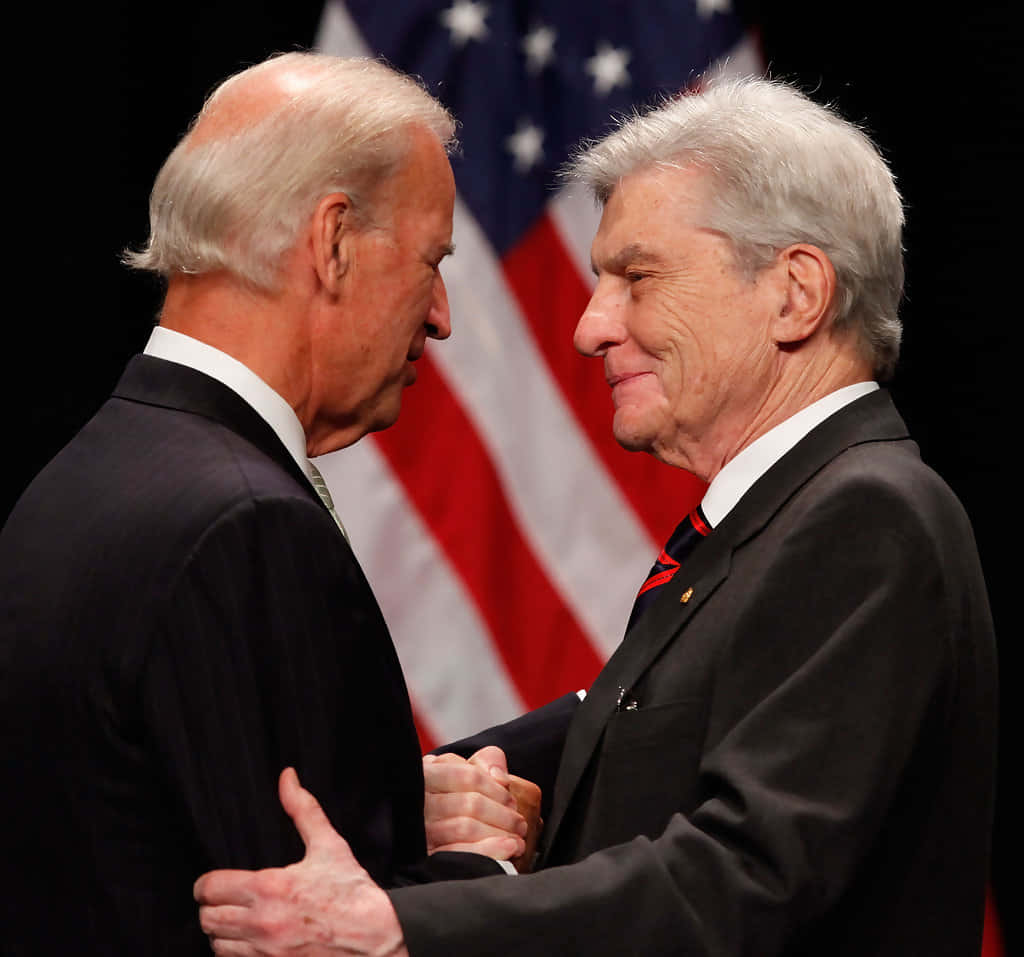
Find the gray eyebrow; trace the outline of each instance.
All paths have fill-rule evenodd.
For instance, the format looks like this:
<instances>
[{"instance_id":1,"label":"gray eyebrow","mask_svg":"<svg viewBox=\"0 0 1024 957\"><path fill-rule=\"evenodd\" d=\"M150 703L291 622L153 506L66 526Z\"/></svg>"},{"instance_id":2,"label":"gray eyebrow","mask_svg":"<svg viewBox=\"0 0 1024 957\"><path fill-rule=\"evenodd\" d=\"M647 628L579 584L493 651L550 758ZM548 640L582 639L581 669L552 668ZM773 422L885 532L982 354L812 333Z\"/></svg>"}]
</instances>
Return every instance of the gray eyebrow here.
<instances>
[{"instance_id":1,"label":"gray eyebrow","mask_svg":"<svg viewBox=\"0 0 1024 957\"><path fill-rule=\"evenodd\" d=\"M640 243L629 243L608 259L607 266L609 271L622 271L630 262L659 263L663 261L662 257ZM596 276L598 270L596 264L591 259L591 267Z\"/></svg>"}]
</instances>

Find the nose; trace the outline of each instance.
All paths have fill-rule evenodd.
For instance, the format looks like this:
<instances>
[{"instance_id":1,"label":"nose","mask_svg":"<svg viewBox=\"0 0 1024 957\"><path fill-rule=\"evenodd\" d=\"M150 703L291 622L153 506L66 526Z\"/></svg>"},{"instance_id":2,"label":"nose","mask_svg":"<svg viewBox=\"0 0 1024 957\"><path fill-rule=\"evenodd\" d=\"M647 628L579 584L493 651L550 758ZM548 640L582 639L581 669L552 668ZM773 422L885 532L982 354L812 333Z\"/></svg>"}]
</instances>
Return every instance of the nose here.
<instances>
[{"instance_id":1,"label":"nose","mask_svg":"<svg viewBox=\"0 0 1024 957\"><path fill-rule=\"evenodd\" d=\"M574 335L574 345L577 351L586 356L603 356L611 346L619 344L624 341L625 333L620 313L620 307L607 283L600 279L593 293L577 324Z\"/></svg>"},{"instance_id":2,"label":"nose","mask_svg":"<svg viewBox=\"0 0 1024 957\"><path fill-rule=\"evenodd\" d=\"M443 278L438 274L435 281L432 304L425 324L428 337L440 340L447 339L451 335L450 312L446 288Z\"/></svg>"}]
</instances>

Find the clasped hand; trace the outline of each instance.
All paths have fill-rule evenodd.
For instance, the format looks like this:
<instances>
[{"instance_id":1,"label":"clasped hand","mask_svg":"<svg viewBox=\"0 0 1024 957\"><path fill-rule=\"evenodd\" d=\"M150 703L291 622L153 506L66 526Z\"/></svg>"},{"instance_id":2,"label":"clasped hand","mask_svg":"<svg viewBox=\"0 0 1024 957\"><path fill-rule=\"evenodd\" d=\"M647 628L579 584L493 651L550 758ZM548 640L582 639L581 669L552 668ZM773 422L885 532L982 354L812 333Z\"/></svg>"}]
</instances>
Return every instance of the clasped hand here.
<instances>
[{"instance_id":1,"label":"clasped hand","mask_svg":"<svg viewBox=\"0 0 1024 957\"><path fill-rule=\"evenodd\" d=\"M484 747L467 760L454 754L428 755L423 760L425 787L425 818L428 852L447 851L469 851L501 860L510 860L520 873L530 870L543 823L540 817L541 789L531 782L508 773L504 754L498 747Z\"/></svg>"}]
</instances>

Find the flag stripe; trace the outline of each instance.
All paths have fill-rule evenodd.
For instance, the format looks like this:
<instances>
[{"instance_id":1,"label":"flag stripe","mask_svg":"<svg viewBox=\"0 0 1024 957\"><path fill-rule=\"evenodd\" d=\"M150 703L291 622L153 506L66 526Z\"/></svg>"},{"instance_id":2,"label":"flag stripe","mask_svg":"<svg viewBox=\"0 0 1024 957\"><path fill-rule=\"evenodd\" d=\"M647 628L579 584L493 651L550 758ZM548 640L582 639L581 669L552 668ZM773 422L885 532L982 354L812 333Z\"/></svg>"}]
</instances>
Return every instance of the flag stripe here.
<instances>
[{"instance_id":1,"label":"flag stripe","mask_svg":"<svg viewBox=\"0 0 1024 957\"><path fill-rule=\"evenodd\" d=\"M570 688L590 685L602 662L533 555L505 501L495 469L475 431L426 356L418 363L420 374L412 400L404 404L401 424L375 437L387 461L405 485L407 497L430 522L436 538L474 598L513 682L529 707L540 706ZM546 645L542 654L531 637L537 634L558 634L560 641ZM509 614L508 595L519 596L513 614ZM450 468L439 467L439 463L452 463Z\"/></svg>"},{"instance_id":2,"label":"flag stripe","mask_svg":"<svg viewBox=\"0 0 1024 957\"><path fill-rule=\"evenodd\" d=\"M559 190L547 207L547 213L560 238L564 250L575 267L577 273L588 289L592 290L596 282L591 263L591 247L600 219L601 211L595 199L580 184L570 184Z\"/></svg>"},{"instance_id":3,"label":"flag stripe","mask_svg":"<svg viewBox=\"0 0 1024 957\"><path fill-rule=\"evenodd\" d=\"M404 489L374 441L364 440L354 446L316 459L317 465L334 494L336 506L391 631L406 679L422 735L437 741L452 740L524 712L525 704L510 680L472 598L440 547L431 529L408 500ZM466 665L471 662L472 680L466 680Z\"/></svg>"}]
</instances>

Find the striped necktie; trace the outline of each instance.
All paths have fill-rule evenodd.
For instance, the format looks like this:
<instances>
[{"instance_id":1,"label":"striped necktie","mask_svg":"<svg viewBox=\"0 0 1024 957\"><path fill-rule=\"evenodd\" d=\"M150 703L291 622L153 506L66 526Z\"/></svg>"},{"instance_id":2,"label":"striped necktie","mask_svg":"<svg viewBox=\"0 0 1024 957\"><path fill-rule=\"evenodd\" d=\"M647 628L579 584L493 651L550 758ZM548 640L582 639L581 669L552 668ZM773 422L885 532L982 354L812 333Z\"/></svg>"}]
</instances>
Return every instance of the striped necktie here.
<instances>
[{"instance_id":1,"label":"striped necktie","mask_svg":"<svg viewBox=\"0 0 1024 957\"><path fill-rule=\"evenodd\" d=\"M710 527L698 505L675 529L651 569L647 578L639 590L628 621L626 634L655 599L661 587L668 583L673 577L683 561L701 539L709 534Z\"/></svg>"},{"instance_id":2,"label":"striped necktie","mask_svg":"<svg viewBox=\"0 0 1024 957\"><path fill-rule=\"evenodd\" d=\"M348 541L348 535L336 511L328 488L318 468L311 462L309 462L310 478L314 488L323 503L338 526L343 536Z\"/></svg>"}]
</instances>

